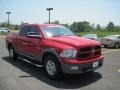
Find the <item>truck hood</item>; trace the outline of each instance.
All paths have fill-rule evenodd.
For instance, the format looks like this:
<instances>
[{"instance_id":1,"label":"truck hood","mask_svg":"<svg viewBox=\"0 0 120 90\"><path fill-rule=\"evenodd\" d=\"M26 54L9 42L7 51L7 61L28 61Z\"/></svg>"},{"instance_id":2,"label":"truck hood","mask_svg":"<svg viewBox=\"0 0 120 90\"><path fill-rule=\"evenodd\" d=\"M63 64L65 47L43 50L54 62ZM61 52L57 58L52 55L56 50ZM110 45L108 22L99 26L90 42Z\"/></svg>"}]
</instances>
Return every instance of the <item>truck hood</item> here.
<instances>
[{"instance_id":1,"label":"truck hood","mask_svg":"<svg viewBox=\"0 0 120 90\"><path fill-rule=\"evenodd\" d=\"M88 39L83 37L73 36L64 36L60 37L53 37L49 38L49 40L57 43L68 45L73 47L77 47L88 46L92 46L99 45L101 44L97 41Z\"/></svg>"}]
</instances>

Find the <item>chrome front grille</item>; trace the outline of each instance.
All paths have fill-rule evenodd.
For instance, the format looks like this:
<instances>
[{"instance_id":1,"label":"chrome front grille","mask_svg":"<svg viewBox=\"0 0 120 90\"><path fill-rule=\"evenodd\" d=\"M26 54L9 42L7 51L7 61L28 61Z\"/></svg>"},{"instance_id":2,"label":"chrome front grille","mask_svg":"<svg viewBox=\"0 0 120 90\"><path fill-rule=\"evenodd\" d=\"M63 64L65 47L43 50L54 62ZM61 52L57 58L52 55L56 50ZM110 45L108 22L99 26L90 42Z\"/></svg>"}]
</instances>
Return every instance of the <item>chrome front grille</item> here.
<instances>
[{"instance_id":1,"label":"chrome front grille","mask_svg":"<svg viewBox=\"0 0 120 90\"><path fill-rule=\"evenodd\" d=\"M101 46L93 46L89 47L85 47L81 48L78 50L78 55L76 56L80 59L84 59L93 58L99 55L101 55Z\"/></svg>"}]
</instances>

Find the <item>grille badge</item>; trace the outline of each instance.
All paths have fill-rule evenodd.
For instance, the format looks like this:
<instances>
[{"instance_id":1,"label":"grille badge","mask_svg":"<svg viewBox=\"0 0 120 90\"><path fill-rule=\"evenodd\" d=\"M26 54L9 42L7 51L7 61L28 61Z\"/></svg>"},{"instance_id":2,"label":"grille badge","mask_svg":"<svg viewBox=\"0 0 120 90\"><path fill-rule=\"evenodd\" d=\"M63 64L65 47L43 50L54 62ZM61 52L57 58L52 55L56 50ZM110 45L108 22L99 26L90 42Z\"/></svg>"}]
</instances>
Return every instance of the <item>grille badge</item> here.
<instances>
[{"instance_id":1,"label":"grille badge","mask_svg":"<svg viewBox=\"0 0 120 90\"><path fill-rule=\"evenodd\" d=\"M92 53L95 53L95 49L92 49Z\"/></svg>"}]
</instances>

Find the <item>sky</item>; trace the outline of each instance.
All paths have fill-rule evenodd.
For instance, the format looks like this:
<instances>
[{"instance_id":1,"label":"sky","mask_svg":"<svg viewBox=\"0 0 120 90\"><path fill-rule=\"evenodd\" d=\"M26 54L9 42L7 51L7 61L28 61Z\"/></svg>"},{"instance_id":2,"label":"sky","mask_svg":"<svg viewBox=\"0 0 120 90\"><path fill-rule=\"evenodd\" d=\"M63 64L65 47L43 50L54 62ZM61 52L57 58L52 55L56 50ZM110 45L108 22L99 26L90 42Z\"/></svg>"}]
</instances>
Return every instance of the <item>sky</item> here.
<instances>
[{"instance_id":1,"label":"sky","mask_svg":"<svg viewBox=\"0 0 120 90\"><path fill-rule=\"evenodd\" d=\"M21 22L34 23L43 23L48 22L48 11L46 11L46 8L53 8L53 10L51 12L51 21L55 21L58 20L62 23L66 23L70 24L75 21L77 22L82 21L87 21L91 23L92 24L100 24L101 26L105 26L111 21L116 25L120 25L120 0L0 0L0 22L3 22L7 20L7 15L5 12L9 11L11 12L10 19L11 23L14 24L21 24Z\"/></svg>"}]
</instances>

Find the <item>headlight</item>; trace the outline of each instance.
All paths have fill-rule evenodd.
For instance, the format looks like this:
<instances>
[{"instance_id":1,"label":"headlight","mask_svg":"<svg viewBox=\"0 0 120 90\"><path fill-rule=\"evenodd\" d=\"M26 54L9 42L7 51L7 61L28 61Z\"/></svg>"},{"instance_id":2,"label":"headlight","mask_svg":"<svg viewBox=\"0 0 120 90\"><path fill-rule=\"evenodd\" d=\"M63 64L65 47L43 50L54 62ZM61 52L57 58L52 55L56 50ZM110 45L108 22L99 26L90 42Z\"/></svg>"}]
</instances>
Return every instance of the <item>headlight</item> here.
<instances>
[{"instance_id":1,"label":"headlight","mask_svg":"<svg viewBox=\"0 0 120 90\"><path fill-rule=\"evenodd\" d=\"M60 55L61 57L68 58L75 58L76 56L77 50L73 49L69 49L71 50L63 50L63 51Z\"/></svg>"}]
</instances>

